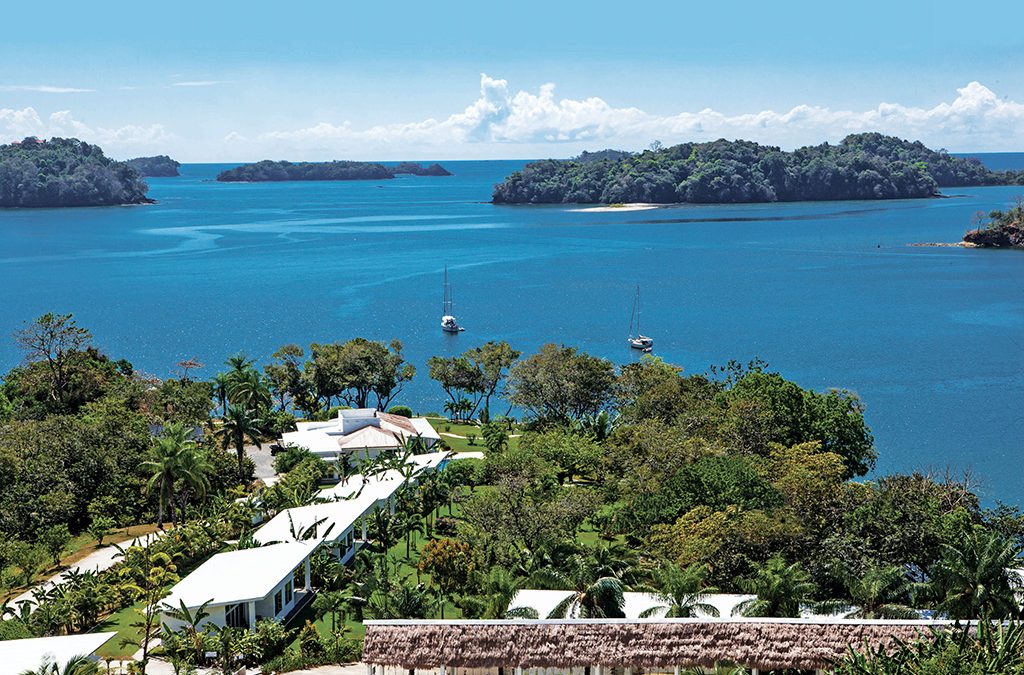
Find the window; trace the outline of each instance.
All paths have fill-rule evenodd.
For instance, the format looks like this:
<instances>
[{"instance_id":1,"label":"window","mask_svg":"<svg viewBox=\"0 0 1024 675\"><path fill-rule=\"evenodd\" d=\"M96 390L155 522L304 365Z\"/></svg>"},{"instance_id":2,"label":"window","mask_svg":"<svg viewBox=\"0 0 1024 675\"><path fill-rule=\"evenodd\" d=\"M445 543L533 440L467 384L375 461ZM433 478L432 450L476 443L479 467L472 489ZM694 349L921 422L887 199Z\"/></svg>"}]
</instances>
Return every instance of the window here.
<instances>
[{"instance_id":1,"label":"window","mask_svg":"<svg viewBox=\"0 0 1024 675\"><path fill-rule=\"evenodd\" d=\"M284 603L287 605L292 602L293 594L293 581L288 581L285 586L284 590L285 598Z\"/></svg>"},{"instance_id":2,"label":"window","mask_svg":"<svg viewBox=\"0 0 1024 675\"><path fill-rule=\"evenodd\" d=\"M248 623L247 608L243 602L239 604L230 605L226 608L225 621L227 626L235 628L241 628L245 629L249 627Z\"/></svg>"},{"instance_id":3,"label":"window","mask_svg":"<svg viewBox=\"0 0 1024 675\"><path fill-rule=\"evenodd\" d=\"M274 596L274 608L275 616L279 614L282 610L283 606L282 599L282 592L278 591Z\"/></svg>"}]
</instances>

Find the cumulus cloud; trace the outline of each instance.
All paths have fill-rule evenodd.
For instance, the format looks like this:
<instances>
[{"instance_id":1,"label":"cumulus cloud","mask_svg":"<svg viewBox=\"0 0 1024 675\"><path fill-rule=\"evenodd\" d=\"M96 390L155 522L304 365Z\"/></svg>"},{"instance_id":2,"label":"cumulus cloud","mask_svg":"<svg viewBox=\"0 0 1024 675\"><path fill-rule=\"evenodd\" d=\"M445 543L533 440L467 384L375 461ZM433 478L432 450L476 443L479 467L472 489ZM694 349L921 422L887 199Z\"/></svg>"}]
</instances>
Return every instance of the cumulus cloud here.
<instances>
[{"instance_id":1,"label":"cumulus cloud","mask_svg":"<svg viewBox=\"0 0 1024 675\"><path fill-rule=\"evenodd\" d=\"M421 148L427 152L452 152L452 147L479 144L528 146L534 148L557 143L573 147L640 147L657 138L666 143L733 138L742 138L789 147L838 140L849 133L875 131L921 140L934 146L975 150L1018 148L1024 146L1024 104L1005 100L977 81L958 89L953 100L927 108L884 102L869 110L837 110L808 103L783 111L767 110L729 116L711 108L671 115L653 115L634 107L616 108L597 96L579 100L556 97L555 84L544 84L535 92L511 90L507 81L481 74L479 98L461 111L441 120L435 119L357 129L347 122L323 122L304 128L261 133L248 140L254 148L297 152L390 154L389 149Z\"/></svg>"},{"instance_id":2,"label":"cumulus cloud","mask_svg":"<svg viewBox=\"0 0 1024 675\"><path fill-rule=\"evenodd\" d=\"M75 118L70 111L57 111L43 118L32 106L19 110L0 107L0 142L8 142L30 136L45 138L56 136L65 137L74 137L112 149L157 146L173 138L160 123L145 126L135 125L126 125L118 127L91 126Z\"/></svg>"},{"instance_id":3,"label":"cumulus cloud","mask_svg":"<svg viewBox=\"0 0 1024 675\"><path fill-rule=\"evenodd\" d=\"M8 91L10 92L19 91L41 93L54 93L58 94L67 93L80 93L93 92L96 90L87 88L66 87L47 85L0 85L0 91Z\"/></svg>"}]
</instances>

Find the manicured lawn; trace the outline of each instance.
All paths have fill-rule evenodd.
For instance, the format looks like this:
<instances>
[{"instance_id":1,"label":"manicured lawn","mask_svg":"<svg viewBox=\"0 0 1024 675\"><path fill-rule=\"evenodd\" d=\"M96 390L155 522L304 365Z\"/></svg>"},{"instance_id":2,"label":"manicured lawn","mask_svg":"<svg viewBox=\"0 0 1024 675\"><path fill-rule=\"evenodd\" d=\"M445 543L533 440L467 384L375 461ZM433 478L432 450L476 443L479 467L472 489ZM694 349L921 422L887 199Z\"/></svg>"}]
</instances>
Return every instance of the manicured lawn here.
<instances>
[{"instance_id":1,"label":"manicured lawn","mask_svg":"<svg viewBox=\"0 0 1024 675\"><path fill-rule=\"evenodd\" d=\"M130 658L139 648L133 645L122 645L123 640L129 639L137 644L141 637L141 629L130 625L142 620L141 611L145 603L140 602L128 607L124 608L110 615L94 629L94 632L104 632L117 631L117 636L98 649L97 654L102 657L119 658Z\"/></svg>"},{"instance_id":2,"label":"manicured lawn","mask_svg":"<svg viewBox=\"0 0 1024 675\"><path fill-rule=\"evenodd\" d=\"M480 426L472 424L457 424L441 418L430 418L430 422L445 442L454 452L487 451L484 445ZM513 449L518 447L518 437L509 437L509 447ZM469 435L475 435L474 444L469 443ZM512 434L519 434L517 430Z\"/></svg>"}]
</instances>

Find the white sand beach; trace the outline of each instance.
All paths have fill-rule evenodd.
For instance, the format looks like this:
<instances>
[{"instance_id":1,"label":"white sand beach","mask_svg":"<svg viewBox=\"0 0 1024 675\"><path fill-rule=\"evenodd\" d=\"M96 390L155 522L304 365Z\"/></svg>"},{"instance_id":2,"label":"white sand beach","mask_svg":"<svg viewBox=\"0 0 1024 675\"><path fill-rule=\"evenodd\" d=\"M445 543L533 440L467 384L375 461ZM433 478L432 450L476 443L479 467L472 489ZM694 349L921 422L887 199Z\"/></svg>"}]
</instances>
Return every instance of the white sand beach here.
<instances>
[{"instance_id":1,"label":"white sand beach","mask_svg":"<svg viewBox=\"0 0 1024 675\"><path fill-rule=\"evenodd\" d=\"M645 203L626 203L584 208L572 209L569 211L590 213L605 212L642 211L660 208L661 205Z\"/></svg>"}]
</instances>

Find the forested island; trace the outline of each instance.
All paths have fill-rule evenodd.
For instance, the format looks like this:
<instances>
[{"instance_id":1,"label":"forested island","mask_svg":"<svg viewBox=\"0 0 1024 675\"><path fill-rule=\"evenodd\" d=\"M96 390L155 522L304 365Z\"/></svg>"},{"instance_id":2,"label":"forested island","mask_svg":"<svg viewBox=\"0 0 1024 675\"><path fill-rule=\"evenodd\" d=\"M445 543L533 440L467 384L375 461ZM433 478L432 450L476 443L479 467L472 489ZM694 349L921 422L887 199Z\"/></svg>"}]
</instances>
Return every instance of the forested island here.
<instances>
[{"instance_id":1,"label":"forested island","mask_svg":"<svg viewBox=\"0 0 1024 675\"><path fill-rule=\"evenodd\" d=\"M29 137L21 141L0 146L0 207L54 207L99 206L151 203L146 196L148 187L134 168L127 164L106 157L100 147L72 138L55 138L45 140Z\"/></svg>"},{"instance_id":2,"label":"forested island","mask_svg":"<svg viewBox=\"0 0 1024 675\"><path fill-rule=\"evenodd\" d=\"M704 143L687 143L635 153L606 150L567 160L544 160L529 164L494 187L493 203L729 203L826 200L921 198L934 196L940 187L1011 184L1020 183L1023 177L1018 172L992 173L975 158L961 158L927 148L921 143L875 133L849 135L840 143L803 147L791 152L747 141L720 140Z\"/></svg>"},{"instance_id":3,"label":"forested island","mask_svg":"<svg viewBox=\"0 0 1024 675\"><path fill-rule=\"evenodd\" d=\"M136 169L139 174L144 177L176 177L180 175L179 171L180 163L165 155L147 157L139 157L127 160L126 163Z\"/></svg>"},{"instance_id":4,"label":"forested island","mask_svg":"<svg viewBox=\"0 0 1024 675\"><path fill-rule=\"evenodd\" d=\"M437 163L427 167L411 162L404 162L394 167L388 167L380 163L335 160L328 162L297 162L264 160L256 163L242 165L222 172L217 177L217 181L226 182L324 181L393 179L398 172L426 176L442 176L451 174Z\"/></svg>"},{"instance_id":5,"label":"forested island","mask_svg":"<svg viewBox=\"0 0 1024 675\"><path fill-rule=\"evenodd\" d=\"M982 219L977 228L968 231L963 237L963 241L978 247L1005 248L1024 248L1024 198L1019 198L1015 206L1006 211L996 210L990 212L987 220Z\"/></svg>"},{"instance_id":6,"label":"forested island","mask_svg":"<svg viewBox=\"0 0 1024 675\"><path fill-rule=\"evenodd\" d=\"M433 163L427 166L413 162L402 162L395 166L390 167L393 173L398 174L408 174L420 176L452 176L450 172L438 163Z\"/></svg>"}]
</instances>

